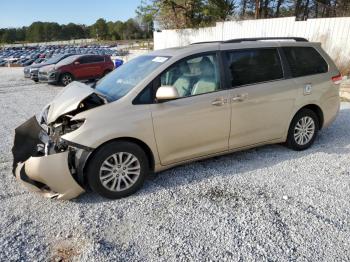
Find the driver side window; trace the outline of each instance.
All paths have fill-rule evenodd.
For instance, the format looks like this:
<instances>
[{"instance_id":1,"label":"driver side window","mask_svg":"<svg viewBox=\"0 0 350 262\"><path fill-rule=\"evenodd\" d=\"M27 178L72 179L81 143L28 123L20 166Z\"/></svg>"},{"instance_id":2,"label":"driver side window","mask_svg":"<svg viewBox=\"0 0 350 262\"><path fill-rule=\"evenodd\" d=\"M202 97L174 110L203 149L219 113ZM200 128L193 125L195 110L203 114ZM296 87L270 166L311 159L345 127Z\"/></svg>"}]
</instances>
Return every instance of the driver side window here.
<instances>
[{"instance_id":1,"label":"driver side window","mask_svg":"<svg viewBox=\"0 0 350 262\"><path fill-rule=\"evenodd\" d=\"M205 55L194 57L189 58L176 63L163 73L160 78L161 82L161 86L174 86L177 90L180 97L185 97L207 93L214 92L220 89L220 78L219 69L217 61L217 58L215 54L211 54L209 55Z\"/></svg>"}]
</instances>

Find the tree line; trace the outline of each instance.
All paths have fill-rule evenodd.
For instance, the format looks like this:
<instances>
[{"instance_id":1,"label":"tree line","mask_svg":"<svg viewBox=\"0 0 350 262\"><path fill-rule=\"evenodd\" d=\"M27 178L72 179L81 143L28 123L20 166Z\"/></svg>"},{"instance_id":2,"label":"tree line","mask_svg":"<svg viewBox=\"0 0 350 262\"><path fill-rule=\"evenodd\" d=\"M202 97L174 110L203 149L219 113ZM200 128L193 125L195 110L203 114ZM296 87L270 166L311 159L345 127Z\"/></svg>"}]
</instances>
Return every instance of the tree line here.
<instances>
[{"instance_id":1,"label":"tree line","mask_svg":"<svg viewBox=\"0 0 350 262\"><path fill-rule=\"evenodd\" d=\"M29 27L15 28L6 28L0 29L0 42L5 43L55 41L88 38L95 38L99 40L120 40L143 39L152 37L154 28L161 29L171 29L194 28L213 25L217 22L231 20L258 19L280 17L294 16L299 20L305 20L309 18L320 18L329 17L350 16L350 0L142 0L140 6L136 9L136 19L130 19L124 22L120 21L113 22L100 18L94 24L89 26L71 23L64 25L52 22L34 22Z\"/></svg>"},{"instance_id":2,"label":"tree line","mask_svg":"<svg viewBox=\"0 0 350 262\"><path fill-rule=\"evenodd\" d=\"M143 0L137 11L139 15L149 21L154 21L160 29L173 29L190 28L215 25L216 22L230 20L258 19L280 17L294 16L299 20L305 20L309 18L316 18L350 16L350 0Z\"/></svg>"},{"instance_id":3,"label":"tree line","mask_svg":"<svg viewBox=\"0 0 350 262\"><path fill-rule=\"evenodd\" d=\"M130 19L124 22L120 21L113 22L104 20L105 19L99 18L93 25L89 26L71 23L63 25L53 22L33 22L29 27L13 28L0 28L0 42L3 43L30 42L39 42L56 41L77 39L94 38L101 40L119 40L142 39L148 38L152 36L151 29L134 19Z\"/></svg>"}]
</instances>

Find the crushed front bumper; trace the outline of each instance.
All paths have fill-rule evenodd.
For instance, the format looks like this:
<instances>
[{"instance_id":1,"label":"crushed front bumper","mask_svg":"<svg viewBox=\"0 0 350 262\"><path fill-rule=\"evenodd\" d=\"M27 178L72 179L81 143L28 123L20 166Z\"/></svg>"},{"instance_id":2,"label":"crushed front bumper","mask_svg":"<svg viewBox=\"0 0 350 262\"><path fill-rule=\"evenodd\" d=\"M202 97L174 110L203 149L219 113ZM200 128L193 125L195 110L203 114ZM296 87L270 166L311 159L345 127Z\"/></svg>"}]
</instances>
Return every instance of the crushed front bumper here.
<instances>
[{"instance_id":1,"label":"crushed front bumper","mask_svg":"<svg viewBox=\"0 0 350 262\"><path fill-rule=\"evenodd\" d=\"M47 197L61 199L71 199L76 197L85 191L83 187L76 180L73 175L75 169L72 154L76 153L68 149L62 152L57 152L45 153L45 148L49 139L46 132L40 126L35 117L33 117L17 128L15 132L15 141L12 149L14 161L13 164L13 172L17 179L23 183L29 189L42 194Z\"/></svg>"}]
</instances>

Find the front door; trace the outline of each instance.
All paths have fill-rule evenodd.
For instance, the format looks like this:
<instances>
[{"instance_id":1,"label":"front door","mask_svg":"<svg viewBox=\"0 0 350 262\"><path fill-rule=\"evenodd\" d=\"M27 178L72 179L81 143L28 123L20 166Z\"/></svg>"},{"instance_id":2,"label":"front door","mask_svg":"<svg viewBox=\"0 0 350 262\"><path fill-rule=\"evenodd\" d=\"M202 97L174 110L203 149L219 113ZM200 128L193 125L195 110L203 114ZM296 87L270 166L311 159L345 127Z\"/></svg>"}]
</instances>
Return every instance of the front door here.
<instances>
[{"instance_id":1,"label":"front door","mask_svg":"<svg viewBox=\"0 0 350 262\"><path fill-rule=\"evenodd\" d=\"M162 165L168 165L228 150L228 142L230 126L230 114L229 91L222 89L217 55L214 53L184 59L172 66L161 75L160 79L161 85L171 85L176 87L180 96L178 99L161 103L152 104L151 106L155 137L157 144L160 159Z\"/></svg>"}]
</instances>

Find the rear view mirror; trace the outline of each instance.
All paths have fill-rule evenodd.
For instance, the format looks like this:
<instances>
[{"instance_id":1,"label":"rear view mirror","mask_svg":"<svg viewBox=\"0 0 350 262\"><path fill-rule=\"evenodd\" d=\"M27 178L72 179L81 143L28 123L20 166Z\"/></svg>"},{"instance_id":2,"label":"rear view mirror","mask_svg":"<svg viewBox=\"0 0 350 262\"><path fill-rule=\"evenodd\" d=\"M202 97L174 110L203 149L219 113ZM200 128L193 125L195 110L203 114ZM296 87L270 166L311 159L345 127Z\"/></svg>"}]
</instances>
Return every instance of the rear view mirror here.
<instances>
[{"instance_id":1,"label":"rear view mirror","mask_svg":"<svg viewBox=\"0 0 350 262\"><path fill-rule=\"evenodd\" d=\"M75 65L79 65L81 63L79 61L75 61L74 64Z\"/></svg>"},{"instance_id":2,"label":"rear view mirror","mask_svg":"<svg viewBox=\"0 0 350 262\"><path fill-rule=\"evenodd\" d=\"M158 101L162 101L171 100L179 98L179 94L176 88L172 86L162 86L160 87L159 87L156 93L156 98Z\"/></svg>"}]
</instances>

